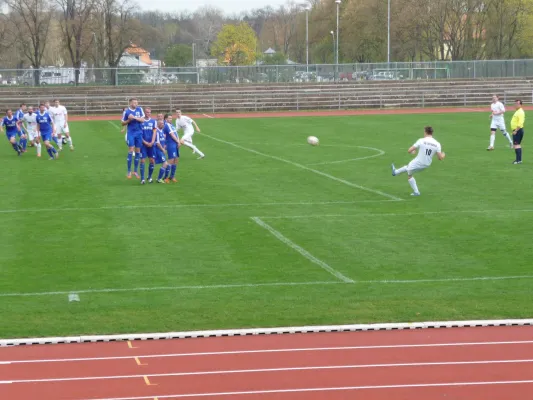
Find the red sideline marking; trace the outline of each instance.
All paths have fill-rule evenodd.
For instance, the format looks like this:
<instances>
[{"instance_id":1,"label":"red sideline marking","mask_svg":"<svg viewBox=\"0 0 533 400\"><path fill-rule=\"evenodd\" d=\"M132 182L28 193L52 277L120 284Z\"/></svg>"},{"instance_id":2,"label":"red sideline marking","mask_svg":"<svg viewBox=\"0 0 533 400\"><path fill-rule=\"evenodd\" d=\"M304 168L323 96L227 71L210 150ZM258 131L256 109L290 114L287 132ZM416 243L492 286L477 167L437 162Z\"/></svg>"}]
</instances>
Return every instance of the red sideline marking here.
<instances>
[{"instance_id":1,"label":"red sideline marking","mask_svg":"<svg viewBox=\"0 0 533 400\"><path fill-rule=\"evenodd\" d=\"M390 109L345 110L323 111L297 111L265 112L229 113L191 114L190 116L197 119L206 118L260 118L283 117L315 117L338 116L375 115L412 114L458 113L485 112L490 115L490 111L484 106L479 108L412 108ZM73 116L68 117L70 121L98 121L119 120L121 114L119 109L116 115ZM524 106L524 111L533 110L533 106Z\"/></svg>"},{"instance_id":2,"label":"red sideline marking","mask_svg":"<svg viewBox=\"0 0 533 400\"><path fill-rule=\"evenodd\" d=\"M283 400L354 399L364 395L365 400L415 399L434 400L445 398L469 400L505 400L519 398L533 390L533 340L533 327L491 327L339 333L320 333L148 341L135 350L119 342L58 345L21 346L0 349L0 378L0 399L56 399L59 392L66 399L137 399L204 398L258 400L274 398ZM142 374L134 361L149 358L156 361L142 367Z\"/></svg>"}]
</instances>

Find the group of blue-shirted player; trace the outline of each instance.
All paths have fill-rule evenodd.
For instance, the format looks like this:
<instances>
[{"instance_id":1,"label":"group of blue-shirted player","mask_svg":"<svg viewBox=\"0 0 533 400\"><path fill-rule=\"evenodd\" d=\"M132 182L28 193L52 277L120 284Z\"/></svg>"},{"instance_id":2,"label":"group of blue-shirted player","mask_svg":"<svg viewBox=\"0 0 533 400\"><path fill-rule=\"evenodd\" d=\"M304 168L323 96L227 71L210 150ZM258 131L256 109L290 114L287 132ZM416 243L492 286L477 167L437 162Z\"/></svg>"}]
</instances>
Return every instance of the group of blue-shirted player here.
<instances>
[{"instance_id":1,"label":"group of blue-shirted player","mask_svg":"<svg viewBox=\"0 0 533 400\"><path fill-rule=\"evenodd\" d=\"M128 148L127 165L127 178L131 179L133 175L139 179L138 169L140 165L140 176L141 184L146 184L145 173L146 158L149 160L148 183L153 183L152 176L156 165L161 165L157 179L157 183L164 183L177 182L176 175L177 166L179 161L179 152L180 142L176 128L172 124L172 116L159 114L156 119L152 118L151 109L139 107L137 99L133 98L129 100L129 107L124 109L121 124L127 128L126 139Z\"/></svg>"},{"instance_id":2,"label":"group of blue-shirted player","mask_svg":"<svg viewBox=\"0 0 533 400\"><path fill-rule=\"evenodd\" d=\"M11 109L7 109L5 117L1 120L0 127L0 132L5 131L8 140L19 156L26 151L28 139L28 133L31 137L31 140L37 149L37 156L40 157L41 153L41 142L44 143L51 160L57 159L59 155L57 151L51 143L55 130L55 126L52 118L45 104L41 102L38 113L33 113L33 109L31 106L26 114L26 105L23 103L14 115ZM17 143L17 136L19 140Z\"/></svg>"}]
</instances>

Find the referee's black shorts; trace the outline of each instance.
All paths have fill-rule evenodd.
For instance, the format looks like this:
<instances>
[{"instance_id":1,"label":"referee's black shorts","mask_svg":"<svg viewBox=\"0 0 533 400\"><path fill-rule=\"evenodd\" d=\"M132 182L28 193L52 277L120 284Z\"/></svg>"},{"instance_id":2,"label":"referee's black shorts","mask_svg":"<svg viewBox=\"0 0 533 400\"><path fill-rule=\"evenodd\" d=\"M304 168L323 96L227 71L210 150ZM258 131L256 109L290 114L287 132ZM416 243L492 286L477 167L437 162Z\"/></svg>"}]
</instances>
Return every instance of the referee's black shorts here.
<instances>
[{"instance_id":1,"label":"referee's black shorts","mask_svg":"<svg viewBox=\"0 0 533 400\"><path fill-rule=\"evenodd\" d=\"M513 144L516 145L520 145L523 139L524 132L523 128L519 128L513 136Z\"/></svg>"}]
</instances>

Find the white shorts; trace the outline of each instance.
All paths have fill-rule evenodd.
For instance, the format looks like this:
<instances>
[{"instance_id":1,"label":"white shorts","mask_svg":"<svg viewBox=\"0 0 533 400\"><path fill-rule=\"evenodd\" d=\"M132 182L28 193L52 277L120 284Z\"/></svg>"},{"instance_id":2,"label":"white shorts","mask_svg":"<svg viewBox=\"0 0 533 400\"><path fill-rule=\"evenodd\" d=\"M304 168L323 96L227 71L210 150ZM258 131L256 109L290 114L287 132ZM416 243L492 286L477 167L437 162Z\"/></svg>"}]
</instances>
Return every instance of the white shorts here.
<instances>
[{"instance_id":1,"label":"white shorts","mask_svg":"<svg viewBox=\"0 0 533 400\"><path fill-rule=\"evenodd\" d=\"M39 137L39 135L37 131L35 131L27 130L28 136L29 141L34 141L35 139Z\"/></svg>"},{"instance_id":2,"label":"white shorts","mask_svg":"<svg viewBox=\"0 0 533 400\"><path fill-rule=\"evenodd\" d=\"M491 122L490 130L494 130L498 129L503 132L506 131L505 122L500 120L501 121L496 120L493 118Z\"/></svg>"},{"instance_id":3,"label":"white shorts","mask_svg":"<svg viewBox=\"0 0 533 400\"><path fill-rule=\"evenodd\" d=\"M188 143L192 144L192 138L193 134L192 133L190 134L185 134L182 136L182 140L185 142L189 142Z\"/></svg>"},{"instance_id":4,"label":"white shorts","mask_svg":"<svg viewBox=\"0 0 533 400\"><path fill-rule=\"evenodd\" d=\"M421 172L430 166L428 165L422 164L420 163L415 159L408 164L407 169L407 173L412 176L415 173Z\"/></svg>"},{"instance_id":5,"label":"white shorts","mask_svg":"<svg viewBox=\"0 0 533 400\"><path fill-rule=\"evenodd\" d=\"M56 134L59 135L63 134L67 134L69 133L69 129L68 124L57 124L56 127Z\"/></svg>"}]
</instances>

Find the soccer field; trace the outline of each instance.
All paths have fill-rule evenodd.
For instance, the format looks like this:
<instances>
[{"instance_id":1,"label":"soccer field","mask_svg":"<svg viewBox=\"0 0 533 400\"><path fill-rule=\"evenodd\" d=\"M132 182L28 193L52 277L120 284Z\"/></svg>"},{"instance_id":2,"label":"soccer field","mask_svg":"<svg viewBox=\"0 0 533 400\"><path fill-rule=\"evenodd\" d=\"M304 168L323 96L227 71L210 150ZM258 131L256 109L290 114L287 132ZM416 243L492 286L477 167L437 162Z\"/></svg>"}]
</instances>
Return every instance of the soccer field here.
<instances>
[{"instance_id":1,"label":"soccer field","mask_svg":"<svg viewBox=\"0 0 533 400\"><path fill-rule=\"evenodd\" d=\"M523 165L513 165L514 155L498 132L495 152L486 152L489 135L488 113L336 117L240 119L204 119L197 121L203 133L194 136L195 143L207 156L198 161L188 148L182 147L177 184L141 186L138 180L125 179L127 149L117 121L70 122L76 152L65 149L58 160L36 159L33 147L18 158L5 140L0 150L3 175L0 201L0 338L80 334L101 334L317 324L508 318L532 317L533 187L526 125ZM413 158L405 151L422 135L424 125L432 125L447 157L416 177L422 196L412 199L406 175L391 177L390 163L401 166ZM319 137L320 147L306 145L308 135ZM68 302L70 292L79 294L80 302Z\"/></svg>"}]
</instances>

